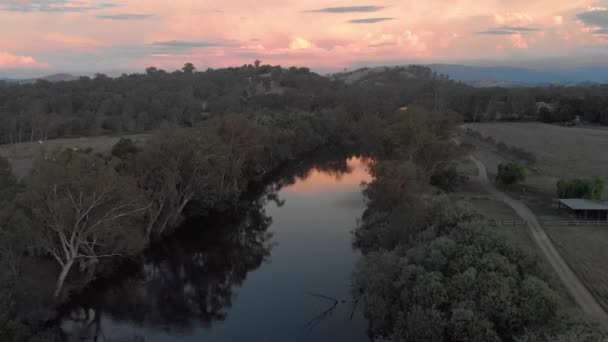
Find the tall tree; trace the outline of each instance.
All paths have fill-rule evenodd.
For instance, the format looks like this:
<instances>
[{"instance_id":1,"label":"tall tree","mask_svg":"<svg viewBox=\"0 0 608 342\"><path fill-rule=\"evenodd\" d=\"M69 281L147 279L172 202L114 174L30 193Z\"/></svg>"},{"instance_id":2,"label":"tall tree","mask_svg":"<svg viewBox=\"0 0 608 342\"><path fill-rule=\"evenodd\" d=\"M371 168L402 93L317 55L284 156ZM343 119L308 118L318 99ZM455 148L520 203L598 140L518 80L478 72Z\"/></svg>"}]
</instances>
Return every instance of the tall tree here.
<instances>
[{"instance_id":1,"label":"tall tree","mask_svg":"<svg viewBox=\"0 0 608 342\"><path fill-rule=\"evenodd\" d=\"M54 297L58 296L69 273L75 263L79 263L81 271L91 269L102 258L122 255L142 241L141 233L132 222L149 207L142 202L134 181L118 174L113 167L96 155L69 151L50 153L37 160L28 182L24 200L32 214L34 229L39 246L43 251L53 256L61 268L57 281Z\"/></svg>"},{"instance_id":2,"label":"tall tree","mask_svg":"<svg viewBox=\"0 0 608 342\"><path fill-rule=\"evenodd\" d=\"M202 203L214 203L217 199L217 192L212 190L219 184L212 176L224 167L218 164L224 155L218 135L208 129L183 129L171 134L163 134L148 143L142 152L138 154L133 166L132 173L137 176L139 186L153 203L148 209L148 222L146 233L150 238L158 237L178 222L186 206L196 199Z\"/></svg>"},{"instance_id":3,"label":"tall tree","mask_svg":"<svg viewBox=\"0 0 608 342\"><path fill-rule=\"evenodd\" d=\"M196 69L196 67L191 63L186 63L182 69L183 72L187 74L192 74Z\"/></svg>"}]
</instances>

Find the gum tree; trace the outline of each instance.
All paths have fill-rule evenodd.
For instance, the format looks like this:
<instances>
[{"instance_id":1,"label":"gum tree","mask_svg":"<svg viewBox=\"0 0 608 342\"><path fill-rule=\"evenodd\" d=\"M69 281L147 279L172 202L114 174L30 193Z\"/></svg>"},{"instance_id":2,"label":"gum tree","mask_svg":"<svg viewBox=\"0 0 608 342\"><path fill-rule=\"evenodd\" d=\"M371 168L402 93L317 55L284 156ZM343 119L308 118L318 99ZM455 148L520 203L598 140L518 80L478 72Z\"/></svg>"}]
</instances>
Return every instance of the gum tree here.
<instances>
[{"instance_id":1,"label":"gum tree","mask_svg":"<svg viewBox=\"0 0 608 342\"><path fill-rule=\"evenodd\" d=\"M100 157L89 154L69 151L48 154L36 161L34 168L28 182L24 200L31 213L35 233L39 248L55 258L61 269L53 296L58 296L70 271L75 264L79 265L81 271L91 270L101 258L124 255L129 249L142 244L144 240L134 221L147 209L148 205L142 202L133 180L120 175Z\"/></svg>"}]
</instances>

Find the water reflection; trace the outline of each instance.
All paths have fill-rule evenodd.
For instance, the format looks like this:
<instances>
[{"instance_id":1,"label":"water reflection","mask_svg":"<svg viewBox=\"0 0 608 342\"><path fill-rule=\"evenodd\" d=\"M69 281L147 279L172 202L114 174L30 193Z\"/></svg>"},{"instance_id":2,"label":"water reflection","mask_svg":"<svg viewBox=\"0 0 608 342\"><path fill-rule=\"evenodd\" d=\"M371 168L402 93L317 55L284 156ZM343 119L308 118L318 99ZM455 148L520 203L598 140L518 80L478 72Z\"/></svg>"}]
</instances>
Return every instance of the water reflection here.
<instances>
[{"instance_id":1,"label":"water reflection","mask_svg":"<svg viewBox=\"0 0 608 342\"><path fill-rule=\"evenodd\" d=\"M304 193L311 194L333 190L343 190L356 189L363 182L371 181L371 177L365 168L370 161L365 158L352 157L348 159L342 159L321 164L309 169L305 175L295 177L291 186L286 191L290 193Z\"/></svg>"},{"instance_id":2,"label":"water reflection","mask_svg":"<svg viewBox=\"0 0 608 342\"><path fill-rule=\"evenodd\" d=\"M204 229L186 229L152 249L138 271L118 284L109 285L99 291L95 291L93 300L82 299L83 303L71 313L71 319L64 322L63 327L69 334L79 336L78 341L82 341L83 333L94 333L90 340L99 341L99 336L105 336L99 327L102 314L108 314L114 321L127 322L140 326L181 334L189 333L194 325L208 327L215 321L220 321L225 318L233 300L233 288L242 284L249 272L259 267L269 255L272 247L271 238L272 234L267 230L272 220L266 214L264 208L266 201L261 199L253 202L242 218L235 223L222 224ZM84 327L85 332L76 331Z\"/></svg>"},{"instance_id":3,"label":"water reflection","mask_svg":"<svg viewBox=\"0 0 608 342\"><path fill-rule=\"evenodd\" d=\"M304 324L324 309L326 302L316 302L303 291L329 290L334 295L348 298L348 280L356 255L350 248L349 232L363 208L359 184L369 179L364 160L352 158L313 164L302 163L268 187L228 222L193 222L145 255L143 263L130 275L100 284L76 301L61 324L67 341L145 341L206 340L229 341L248 334L267 334L263 336L249 336L250 340L279 341L295 334L306 340L312 337L304 335ZM337 335L357 336L362 341L365 328L359 318L357 329L348 326L349 308L343 308L341 326L326 326L322 336L337 336L331 329L350 329ZM330 207L328 212L318 214L313 221L307 218L315 205ZM340 201L353 201L360 204L339 210ZM280 325L279 319L287 323L271 332L266 327ZM334 258L322 266L320 258ZM254 279L247 279L251 272L257 269ZM325 273L341 275L334 279ZM343 190L349 195L335 195Z\"/></svg>"}]
</instances>

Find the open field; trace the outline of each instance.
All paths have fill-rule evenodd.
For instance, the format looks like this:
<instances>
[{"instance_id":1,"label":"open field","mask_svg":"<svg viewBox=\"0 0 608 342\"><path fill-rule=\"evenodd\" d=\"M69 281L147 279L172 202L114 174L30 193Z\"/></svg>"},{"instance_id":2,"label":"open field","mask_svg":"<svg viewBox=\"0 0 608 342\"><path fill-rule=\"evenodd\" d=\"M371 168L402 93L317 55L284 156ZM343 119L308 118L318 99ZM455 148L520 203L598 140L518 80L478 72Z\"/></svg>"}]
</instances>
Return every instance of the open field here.
<instances>
[{"instance_id":1,"label":"open field","mask_svg":"<svg viewBox=\"0 0 608 342\"><path fill-rule=\"evenodd\" d=\"M110 150L113 145L122 137L131 139L136 142L143 142L150 138L153 134L135 134L137 135L114 136L106 136L49 140L42 143L37 142L31 143L24 143L9 145L0 145L0 156L8 159L11 163L15 173L20 178L24 177L32 167L34 159L44 151L50 151L68 148L74 148L82 150L89 148L102 152Z\"/></svg>"},{"instance_id":2,"label":"open field","mask_svg":"<svg viewBox=\"0 0 608 342\"><path fill-rule=\"evenodd\" d=\"M535 154L538 160L538 169L539 175L531 175L528 182L530 186L534 186L554 194L556 181L562 178L587 177L599 177L608 181L608 143L608 130L585 127L566 127L537 123L476 123L464 125L466 128L470 128L486 136L492 136L496 141L503 142L510 146L519 147ZM488 165L489 171L493 171L492 165Z\"/></svg>"}]
</instances>

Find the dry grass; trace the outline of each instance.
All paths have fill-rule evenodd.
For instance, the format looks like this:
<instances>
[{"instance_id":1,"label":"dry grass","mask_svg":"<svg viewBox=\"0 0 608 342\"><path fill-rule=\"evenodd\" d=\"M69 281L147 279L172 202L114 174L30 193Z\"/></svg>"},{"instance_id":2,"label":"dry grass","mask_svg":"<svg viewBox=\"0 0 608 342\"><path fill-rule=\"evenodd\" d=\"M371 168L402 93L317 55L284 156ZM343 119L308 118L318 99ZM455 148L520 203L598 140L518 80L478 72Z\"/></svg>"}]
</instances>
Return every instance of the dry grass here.
<instances>
[{"instance_id":1,"label":"dry grass","mask_svg":"<svg viewBox=\"0 0 608 342\"><path fill-rule=\"evenodd\" d=\"M492 136L498 141L504 142L508 145L522 148L535 154L539 161L542 175L556 178L589 177L600 177L608 180L608 152L608 130L600 129L573 127L566 127L537 123L482 123L478 124L468 124L464 126L470 128L486 136Z\"/></svg>"},{"instance_id":2,"label":"dry grass","mask_svg":"<svg viewBox=\"0 0 608 342\"><path fill-rule=\"evenodd\" d=\"M0 156L8 159L11 163L15 173L20 178L24 177L31 170L34 159L44 151L51 151L72 148L83 150L90 148L95 151L102 152L108 151L122 137L131 139L136 142L143 142L150 138L153 134L137 134L137 135L89 137L83 138L61 139L50 140L43 143L36 142L32 143L25 143L10 145L4 145L0 146Z\"/></svg>"},{"instance_id":3,"label":"dry grass","mask_svg":"<svg viewBox=\"0 0 608 342\"><path fill-rule=\"evenodd\" d=\"M584 283L601 305L608 311L608 263L606 262L608 257L608 226L552 226L545 228L560 253L565 259L575 273Z\"/></svg>"}]
</instances>

